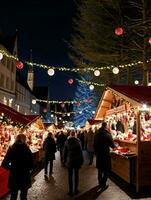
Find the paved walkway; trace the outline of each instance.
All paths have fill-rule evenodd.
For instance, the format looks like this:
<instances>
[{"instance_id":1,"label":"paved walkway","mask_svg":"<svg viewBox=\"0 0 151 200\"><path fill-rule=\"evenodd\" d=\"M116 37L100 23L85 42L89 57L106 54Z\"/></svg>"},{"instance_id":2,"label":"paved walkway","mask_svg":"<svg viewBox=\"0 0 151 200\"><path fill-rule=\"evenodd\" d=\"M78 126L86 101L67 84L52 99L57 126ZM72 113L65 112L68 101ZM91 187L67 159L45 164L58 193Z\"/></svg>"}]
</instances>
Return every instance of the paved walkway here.
<instances>
[{"instance_id":1,"label":"paved walkway","mask_svg":"<svg viewBox=\"0 0 151 200\"><path fill-rule=\"evenodd\" d=\"M80 200L131 200L132 198L130 197L123 191L113 182L110 180L108 181L109 185L109 187L106 191L102 192L99 192L96 186L97 186L97 177L95 165L89 166L87 161L85 161L85 163L81 169L80 172L80 181L79 188L80 192L77 196L71 197L70 198L67 194L68 190L67 177L67 172L66 168L61 167L60 161L59 158L59 153L57 152L56 156L57 158L54 163L54 165L53 176L47 181L44 180L44 173L42 169L40 172L36 177L35 175L34 182L32 186L33 187L29 190L28 199L29 200L67 200L71 199ZM136 199L147 200L151 200L151 197L147 198L138 198ZM9 194L7 197L3 198L3 200L8 200L9 198Z\"/></svg>"}]
</instances>

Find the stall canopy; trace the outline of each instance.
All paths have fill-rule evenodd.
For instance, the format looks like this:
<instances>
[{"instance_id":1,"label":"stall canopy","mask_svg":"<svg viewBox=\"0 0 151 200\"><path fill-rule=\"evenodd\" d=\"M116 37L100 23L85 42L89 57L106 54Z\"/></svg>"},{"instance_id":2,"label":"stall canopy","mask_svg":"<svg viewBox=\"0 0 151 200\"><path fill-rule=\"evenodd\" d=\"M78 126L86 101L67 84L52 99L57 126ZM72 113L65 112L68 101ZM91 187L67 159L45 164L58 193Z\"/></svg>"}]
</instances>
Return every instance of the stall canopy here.
<instances>
[{"instance_id":1,"label":"stall canopy","mask_svg":"<svg viewBox=\"0 0 151 200\"><path fill-rule=\"evenodd\" d=\"M144 103L151 104L151 87L147 86L134 86L120 85L116 85L114 86L110 86L106 87L106 88L99 103L94 119L96 120L100 120L103 119L106 114L106 111L110 109L111 109L111 105L114 99L114 95L116 95L125 100L131 103L135 106L139 106Z\"/></svg>"},{"instance_id":2,"label":"stall canopy","mask_svg":"<svg viewBox=\"0 0 151 200\"><path fill-rule=\"evenodd\" d=\"M24 125L28 125L31 124L31 123L41 117L37 115L24 115L18 112L12 108L8 106L1 103L0 104L0 113L4 113L4 114L7 118L12 120L14 122L19 123Z\"/></svg>"}]
</instances>

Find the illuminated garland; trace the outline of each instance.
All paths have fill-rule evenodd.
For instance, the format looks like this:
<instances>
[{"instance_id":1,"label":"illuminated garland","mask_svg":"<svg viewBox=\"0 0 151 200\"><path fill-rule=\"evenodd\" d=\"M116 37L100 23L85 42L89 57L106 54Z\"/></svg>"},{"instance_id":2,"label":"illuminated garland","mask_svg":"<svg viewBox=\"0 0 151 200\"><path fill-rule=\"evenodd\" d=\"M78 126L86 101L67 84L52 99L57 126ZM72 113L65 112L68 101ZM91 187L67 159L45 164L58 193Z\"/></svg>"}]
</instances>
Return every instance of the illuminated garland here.
<instances>
[{"instance_id":1,"label":"illuminated garland","mask_svg":"<svg viewBox=\"0 0 151 200\"><path fill-rule=\"evenodd\" d=\"M50 112L55 114L62 115L66 115L71 116L69 115L77 113L82 114L84 112L91 112L89 111L91 110L89 110L85 109L87 110L83 109L85 110L78 111L66 112L62 112L52 111ZM90 111L92 112L94 115L95 112L96 111Z\"/></svg>"},{"instance_id":2,"label":"illuminated garland","mask_svg":"<svg viewBox=\"0 0 151 200\"><path fill-rule=\"evenodd\" d=\"M88 99L76 101L75 100L73 101L57 101L51 100L53 101L49 100L38 99L34 99L31 101L38 102L50 103L57 104L71 104L82 103L86 102L90 103L94 100L91 99ZM35 104L34 102L33 104Z\"/></svg>"},{"instance_id":3,"label":"illuminated garland","mask_svg":"<svg viewBox=\"0 0 151 200\"><path fill-rule=\"evenodd\" d=\"M103 84L101 84L89 81L85 81L77 79L76 79L78 82L90 85L93 85L103 87L106 85L102 83Z\"/></svg>"},{"instance_id":4,"label":"illuminated garland","mask_svg":"<svg viewBox=\"0 0 151 200\"><path fill-rule=\"evenodd\" d=\"M0 123L4 125L12 125L13 127L17 126L16 127L20 128L24 127L24 125L18 122L15 122L13 121L9 118L4 115L4 113L1 113L0 116Z\"/></svg>"},{"instance_id":5,"label":"illuminated garland","mask_svg":"<svg viewBox=\"0 0 151 200\"><path fill-rule=\"evenodd\" d=\"M84 71L82 72L92 71L94 72L96 70L106 70L106 69L110 70L116 67L121 68L132 67L143 63L143 61L136 61L131 63L120 65L110 65L102 67L94 67L78 68L73 68L62 66L58 67L47 65L35 63L27 61L25 61L23 62L30 66L34 66L46 69L52 69L62 71L66 71L75 72ZM11 55L10 55L5 51L1 49L0 48L0 53L1 53L7 57L15 60L18 61L19 59L18 57ZM150 59L148 60L147 61L147 62L151 62L151 59Z\"/></svg>"}]
</instances>

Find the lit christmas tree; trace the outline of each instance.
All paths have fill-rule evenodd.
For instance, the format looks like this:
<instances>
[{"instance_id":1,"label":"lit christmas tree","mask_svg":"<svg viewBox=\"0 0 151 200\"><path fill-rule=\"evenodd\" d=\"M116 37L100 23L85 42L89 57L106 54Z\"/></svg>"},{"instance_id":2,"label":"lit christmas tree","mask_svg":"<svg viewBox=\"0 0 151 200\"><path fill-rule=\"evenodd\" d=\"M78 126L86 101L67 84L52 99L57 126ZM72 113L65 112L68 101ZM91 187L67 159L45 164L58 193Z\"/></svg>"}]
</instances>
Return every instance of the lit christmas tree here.
<instances>
[{"instance_id":1,"label":"lit christmas tree","mask_svg":"<svg viewBox=\"0 0 151 200\"><path fill-rule=\"evenodd\" d=\"M79 82L77 86L77 90L75 94L75 101L78 101L78 103L75 103L73 107L74 115L73 119L74 125L75 128L84 126L87 120L93 118L95 112L98 99L96 96L96 95L94 90L90 90L91 87L89 85L82 83ZM85 81L85 78L81 76L80 79L84 81Z\"/></svg>"}]
</instances>

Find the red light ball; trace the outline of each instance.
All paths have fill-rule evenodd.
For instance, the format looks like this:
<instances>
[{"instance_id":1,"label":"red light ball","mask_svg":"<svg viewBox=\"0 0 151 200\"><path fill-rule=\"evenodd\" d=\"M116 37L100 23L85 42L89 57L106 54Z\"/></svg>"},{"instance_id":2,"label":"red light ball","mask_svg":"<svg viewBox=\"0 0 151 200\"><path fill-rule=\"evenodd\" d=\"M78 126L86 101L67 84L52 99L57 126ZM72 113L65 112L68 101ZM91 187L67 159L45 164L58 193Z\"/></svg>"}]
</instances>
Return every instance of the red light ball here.
<instances>
[{"instance_id":1,"label":"red light ball","mask_svg":"<svg viewBox=\"0 0 151 200\"><path fill-rule=\"evenodd\" d=\"M148 40L149 44L151 44L151 38L150 36Z\"/></svg>"},{"instance_id":2,"label":"red light ball","mask_svg":"<svg viewBox=\"0 0 151 200\"><path fill-rule=\"evenodd\" d=\"M16 63L16 67L19 69L22 69L23 67L23 63L21 61L17 61Z\"/></svg>"},{"instance_id":3,"label":"red light ball","mask_svg":"<svg viewBox=\"0 0 151 200\"><path fill-rule=\"evenodd\" d=\"M76 105L77 106L79 107L81 104L80 102L77 102Z\"/></svg>"},{"instance_id":4,"label":"red light ball","mask_svg":"<svg viewBox=\"0 0 151 200\"><path fill-rule=\"evenodd\" d=\"M68 84L71 84L69 85L73 84L73 79L69 79L68 82Z\"/></svg>"},{"instance_id":5,"label":"red light ball","mask_svg":"<svg viewBox=\"0 0 151 200\"><path fill-rule=\"evenodd\" d=\"M63 103L61 103L61 107L64 108L65 106L65 104Z\"/></svg>"},{"instance_id":6,"label":"red light ball","mask_svg":"<svg viewBox=\"0 0 151 200\"><path fill-rule=\"evenodd\" d=\"M44 108L43 111L45 114L47 112L47 108Z\"/></svg>"},{"instance_id":7,"label":"red light ball","mask_svg":"<svg viewBox=\"0 0 151 200\"><path fill-rule=\"evenodd\" d=\"M124 32L123 28L121 27L116 27L115 30L115 34L118 36L122 35Z\"/></svg>"}]
</instances>

